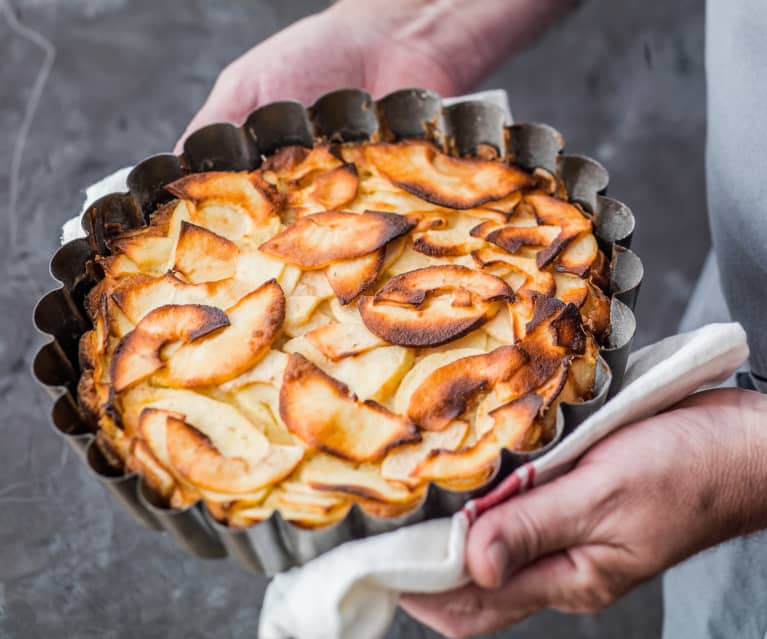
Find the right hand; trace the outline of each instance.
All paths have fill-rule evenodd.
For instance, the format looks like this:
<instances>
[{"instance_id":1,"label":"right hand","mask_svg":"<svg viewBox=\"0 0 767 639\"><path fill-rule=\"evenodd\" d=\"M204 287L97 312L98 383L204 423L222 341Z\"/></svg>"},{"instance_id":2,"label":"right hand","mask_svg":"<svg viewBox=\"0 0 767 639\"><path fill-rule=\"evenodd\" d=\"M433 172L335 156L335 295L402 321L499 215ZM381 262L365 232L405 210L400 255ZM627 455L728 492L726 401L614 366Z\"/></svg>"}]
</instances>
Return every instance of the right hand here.
<instances>
[{"instance_id":1,"label":"right hand","mask_svg":"<svg viewBox=\"0 0 767 639\"><path fill-rule=\"evenodd\" d=\"M219 75L204 105L191 121L176 147L178 153L185 138L194 131L208 124L223 121L241 124L249 113L260 105L277 100L294 99L309 105L324 93L343 87L360 87L379 97L399 88L413 86L429 88L447 97L464 88L445 68L444 58L431 51L426 39L420 36L409 38L407 29L399 29L403 15L396 12L357 10L354 4L340 2L321 13L310 16L293 24L259 44L228 65Z\"/></svg>"}]
</instances>

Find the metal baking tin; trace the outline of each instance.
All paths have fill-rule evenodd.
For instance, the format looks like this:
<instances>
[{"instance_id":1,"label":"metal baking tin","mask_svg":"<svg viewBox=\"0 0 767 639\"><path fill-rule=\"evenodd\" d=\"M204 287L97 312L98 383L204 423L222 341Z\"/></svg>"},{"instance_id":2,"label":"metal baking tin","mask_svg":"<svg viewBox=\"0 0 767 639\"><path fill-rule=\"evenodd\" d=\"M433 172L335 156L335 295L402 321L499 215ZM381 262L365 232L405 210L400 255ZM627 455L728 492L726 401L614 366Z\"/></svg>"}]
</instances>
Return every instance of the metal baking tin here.
<instances>
[{"instance_id":1,"label":"metal baking tin","mask_svg":"<svg viewBox=\"0 0 767 639\"><path fill-rule=\"evenodd\" d=\"M582 156L561 154L564 138L554 129L544 124L516 124L504 127L504 112L494 104L478 101L462 102L443 109L439 95L424 89L402 89L375 102L366 91L345 88L322 96L309 108L292 101L270 103L252 112L242 127L222 123L206 126L187 138L182 155L160 154L138 163L128 178L129 192L107 195L93 204L82 220L88 237L70 242L58 250L51 260L51 274L62 285L41 298L33 317L38 330L53 338L38 351L33 364L34 375L53 397L53 428L75 450L95 476L144 526L169 533L186 551L203 558L234 557L244 569L270 575L303 563L344 542L456 512L467 501L488 491L519 465L558 444L620 387L635 328L634 307L643 272L641 261L629 248L635 222L629 207L604 195L609 173L598 162ZM576 404L562 403L558 409L556 439L545 448L526 455L503 450L498 470L484 486L473 491L455 492L430 484L421 505L402 517L382 519L372 517L355 504L344 519L331 526L310 530L286 522L277 511L269 519L245 529L232 529L214 520L201 501L183 510L173 510L159 500L137 474L124 474L109 466L94 443L95 426L89 424L77 406L76 389L79 376L78 341L91 326L83 309L83 298L98 278L90 262L97 253L107 253L105 238L127 229L143 225L157 205L172 198L163 186L189 173L213 170L241 170L257 168L265 156L286 145L313 146L315 141L399 140L409 138L430 139L453 155L473 155L479 145L492 145L500 155L530 170L540 166L561 176L571 198L593 214L598 241L612 262L610 289L612 330L608 343L600 352L594 399Z\"/></svg>"}]
</instances>

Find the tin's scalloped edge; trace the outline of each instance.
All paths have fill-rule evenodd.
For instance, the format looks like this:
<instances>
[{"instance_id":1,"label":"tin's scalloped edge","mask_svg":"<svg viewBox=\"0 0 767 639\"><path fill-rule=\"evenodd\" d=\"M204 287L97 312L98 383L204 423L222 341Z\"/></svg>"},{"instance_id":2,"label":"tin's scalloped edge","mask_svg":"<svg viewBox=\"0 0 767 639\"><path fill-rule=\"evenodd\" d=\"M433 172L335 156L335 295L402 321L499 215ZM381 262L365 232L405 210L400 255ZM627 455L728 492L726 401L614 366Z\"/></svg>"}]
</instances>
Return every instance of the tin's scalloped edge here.
<instances>
[{"instance_id":1,"label":"tin's scalloped edge","mask_svg":"<svg viewBox=\"0 0 767 639\"><path fill-rule=\"evenodd\" d=\"M166 531L189 553L206 558L234 557L243 568L259 573L272 574L302 563L346 541L393 529L427 519L452 514L470 499L488 491L516 467L556 445L619 389L636 327L633 309L643 274L642 262L629 248L636 220L627 205L603 195L608 183L608 170L588 157L561 154L564 144L561 134L548 125L535 123L504 126L504 114L497 106L477 100L442 108L439 95L424 89L403 89L375 101L366 91L343 89L323 95L309 108L291 100L267 104L252 112L241 127L213 123L189 136L180 155L162 154L147 158L135 167L128 178L129 192L109 194L91 205L82 221L88 237L72 241L59 249L51 260L51 275L63 285L45 295L38 303L33 318L39 331L54 338L40 348L33 362L33 373L54 399L51 416L53 426L112 494L147 528ZM201 500L182 511L163 506L138 474L117 474L102 457L93 433L77 406L76 387L78 379L77 342L89 325L82 310L83 297L96 280L86 267L95 254L106 251L105 234L114 229L140 225L157 205L170 198L163 185L193 171L255 169L263 157L288 144L312 145L316 140L345 141L370 139L397 140L412 138L430 139L452 154L471 155L480 147L493 146L500 156L529 170L540 167L558 174L565 184L570 198L592 213L599 243L611 259L611 337L599 355L595 397L582 403L561 403L557 409L557 436L544 448L525 455L503 449L497 470L484 486L472 491L451 491L430 483L419 506L399 517L381 519L365 513L356 503L340 522L320 529L305 529L284 520L277 511L269 519L244 529L229 528L214 519Z\"/></svg>"}]
</instances>

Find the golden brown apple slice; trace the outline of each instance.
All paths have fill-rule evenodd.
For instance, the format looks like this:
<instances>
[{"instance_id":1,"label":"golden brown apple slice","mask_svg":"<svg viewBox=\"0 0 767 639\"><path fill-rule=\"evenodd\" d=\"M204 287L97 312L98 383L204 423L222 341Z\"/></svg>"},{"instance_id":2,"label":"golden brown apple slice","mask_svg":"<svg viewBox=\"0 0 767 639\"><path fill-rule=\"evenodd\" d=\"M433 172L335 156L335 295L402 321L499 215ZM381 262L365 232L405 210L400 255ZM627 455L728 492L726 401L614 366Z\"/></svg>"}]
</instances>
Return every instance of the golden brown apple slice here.
<instances>
[{"instance_id":1,"label":"golden brown apple slice","mask_svg":"<svg viewBox=\"0 0 767 639\"><path fill-rule=\"evenodd\" d=\"M149 312L165 305L207 304L221 308L225 308L237 302L248 290L243 290L243 284L230 280L195 285L184 282L170 272L159 278L149 278L142 275L133 278L112 295L113 300L130 321L136 324Z\"/></svg>"},{"instance_id":2,"label":"golden brown apple slice","mask_svg":"<svg viewBox=\"0 0 767 639\"><path fill-rule=\"evenodd\" d=\"M471 232L477 225L477 218L464 214L455 214L452 218L448 228L429 229L415 235L413 242L413 250L432 257L446 257L468 255L473 251L485 247L485 242L477 236L472 236Z\"/></svg>"},{"instance_id":3,"label":"golden brown apple slice","mask_svg":"<svg viewBox=\"0 0 767 639\"><path fill-rule=\"evenodd\" d=\"M547 266L578 236L583 233L590 233L592 229L592 222L575 205L555 197L539 193L532 193L524 196L524 203L532 206L539 224L551 225L559 228L559 233L548 246L539 252L536 257L539 268Z\"/></svg>"},{"instance_id":4,"label":"golden brown apple slice","mask_svg":"<svg viewBox=\"0 0 767 639\"><path fill-rule=\"evenodd\" d=\"M275 213L275 205L267 194L263 184L256 173L238 172L212 172L190 174L166 186L166 190L180 198L190 200L199 205L213 201L236 206L246 211L253 220L259 223L267 221Z\"/></svg>"},{"instance_id":5,"label":"golden brown apple slice","mask_svg":"<svg viewBox=\"0 0 767 639\"><path fill-rule=\"evenodd\" d=\"M369 331L362 323L332 323L309 332L305 334L305 338L309 341L329 359L334 361L367 352L372 349L387 344L383 340Z\"/></svg>"},{"instance_id":6,"label":"golden brown apple slice","mask_svg":"<svg viewBox=\"0 0 767 639\"><path fill-rule=\"evenodd\" d=\"M436 347L458 339L480 327L493 317L499 306L494 303L466 303L466 298L461 297L461 291L455 292L432 298L417 307L384 302L376 303L373 297L364 297L360 303L360 315L368 329L389 343L408 347L425 348Z\"/></svg>"},{"instance_id":7,"label":"golden brown apple slice","mask_svg":"<svg viewBox=\"0 0 767 639\"><path fill-rule=\"evenodd\" d=\"M586 277L598 256L599 250L596 239L591 232L585 232L573 239L561 253L554 268L558 271L572 273L581 277Z\"/></svg>"},{"instance_id":8,"label":"golden brown apple slice","mask_svg":"<svg viewBox=\"0 0 767 639\"><path fill-rule=\"evenodd\" d=\"M120 239L115 240L111 243L112 249L115 253L125 256L144 271L152 273L165 270L173 248L173 239L145 232L124 236Z\"/></svg>"},{"instance_id":9,"label":"golden brown apple slice","mask_svg":"<svg viewBox=\"0 0 767 639\"><path fill-rule=\"evenodd\" d=\"M502 248L512 254L516 253L523 247L529 246L534 247L546 247L559 235L559 228L548 226L520 226L508 225L500 226L493 222L483 222L472 229L470 233L472 237L481 238Z\"/></svg>"},{"instance_id":10,"label":"golden brown apple slice","mask_svg":"<svg viewBox=\"0 0 767 639\"><path fill-rule=\"evenodd\" d=\"M521 170L496 161L488 161L471 158L454 158L442 153L431 143L419 141L409 141L396 144L380 144L367 146L366 157L397 186L427 201L439 205L457 209L465 209L477 207L486 202L500 199L515 191L533 184L533 178Z\"/></svg>"},{"instance_id":11,"label":"golden brown apple slice","mask_svg":"<svg viewBox=\"0 0 767 639\"><path fill-rule=\"evenodd\" d=\"M498 200L486 202L482 207L495 211L502 212L508 216L515 212L516 208L522 199L522 193L519 191L515 191L507 196Z\"/></svg>"},{"instance_id":12,"label":"golden brown apple slice","mask_svg":"<svg viewBox=\"0 0 767 639\"><path fill-rule=\"evenodd\" d=\"M424 254L414 250L409 235L404 238L406 242L402 252L397 259L383 270L391 276L396 276L401 275L407 272L435 265L436 260Z\"/></svg>"},{"instance_id":13,"label":"golden brown apple slice","mask_svg":"<svg viewBox=\"0 0 767 639\"><path fill-rule=\"evenodd\" d=\"M513 299L513 291L504 281L493 275L460 265L440 265L407 272L388 281L374 297L364 297L360 303L360 314L365 325L374 333L388 342L404 346L427 347L439 346L462 336L479 327L493 317L498 309L497 301Z\"/></svg>"},{"instance_id":14,"label":"golden brown apple slice","mask_svg":"<svg viewBox=\"0 0 767 639\"><path fill-rule=\"evenodd\" d=\"M309 322L317 308L322 302L322 298L317 296L309 295L294 295L286 299L286 312L284 328L288 334L292 334Z\"/></svg>"},{"instance_id":15,"label":"golden brown apple slice","mask_svg":"<svg viewBox=\"0 0 767 639\"><path fill-rule=\"evenodd\" d=\"M173 476L157 460L146 443L140 440L134 440L131 447L130 453L125 463L126 472L136 472L143 476L145 480L157 494L165 500L169 500L176 486L176 482Z\"/></svg>"},{"instance_id":16,"label":"golden brown apple slice","mask_svg":"<svg viewBox=\"0 0 767 639\"><path fill-rule=\"evenodd\" d=\"M309 201L317 204L324 210L333 210L338 209L352 201L357 195L359 180L355 166L351 164L346 164L331 170L315 175L312 181L312 186L308 194Z\"/></svg>"},{"instance_id":17,"label":"golden brown apple slice","mask_svg":"<svg viewBox=\"0 0 767 639\"><path fill-rule=\"evenodd\" d=\"M511 317L511 308L508 304L499 311L497 315L482 328L490 337L503 344L513 344L517 338L514 329L514 324Z\"/></svg>"},{"instance_id":18,"label":"golden brown apple slice","mask_svg":"<svg viewBox=\"0 0 767 639\"><path fill-rule=\"evenodd\" d=\"M460 417L466 410L468 406L480 393L494 388L496 384L509 378L513 373L527 362L527 355L515 346L503 346L490 353L461 358L437 369L424 379L414 393L408 408L408 417L425 430L436 431L444 429L456 418Z\"/></svg>"},{"instance_id":19,"label":"golden brown apple slice","mask_svg":"<svg viewBox=\"0 0 767 639\"><path fill-rule=\"evenodd\" d=\"M304 271L301 275L292 293L293 296L314 296L323 300L333 298L334 294L333 290L329 283L325 274L323 271Z\"/></svg>"},{"instance_id":20,"label":"golden brown apple slice","mask_svg":"<svg viewBox=\"0 0 767 639\"><path fill-rule=\"evenodd\" d=\"M325 172L341 166L343 162L332 153L329 145L317 145L313 149L297 146L284 147L268 158L263 165L263 172L273 172L278 179L287 183L295 183L316 172Z\"/></svg>"},{"instance_id":21,"label":"golden brown apple slice","mask_svg":"<svg viewBox=\"0 0 767 639\"><path fill-rule=\"evenodd\" d=\"M96 260L101 266L107 278L115 279L140 274L141 270L137 264L130 259L127 255L121 253L105 257L97 256Z\"/></svg>"},{"instance_id":22,"label":"golden brown apple slice","mask_svg":"<svg viewBox=\"0 0 767 639\"><path fill-rule=\"evenodd\" d=\"M380 475L380 466L371 464L355 465L327 454L318 453L304 464L300 470L300 478L315 490L336 493L344 493L377 501L395 503L410 501L413 497L412 491L401 483L389 482Z\"/></svg>"},{"instance_id":23,"label":"golden brown apple slice","mask_svg":"<svg viewBox=\"0 0 767 639\"><path fill-rule=\"evenodd\" d=\"M505 282L497 277L478 270L458 265L439 265L411 271L391 279L379 290L375 297L376 301L383 301L400 304L418 305L424 302L429 295L443 291L461 289L470 291L472 295L485 302L513 299L513 292Z\"/></svg>"},{"instance_id":24,"label":"golden brown apple slice","mask_svg":"<svg viewBox=\"0 0 767 639\"><path fill-rule=\"evenodd\" d=\"M355 259L337 262L325 268L325 274L330 285L339 301L343 304L348 304L375 282L381 272L386 252L384 247L372 253Z\"/></svg>"},{"instance_id":25,"label":"golden brown apple slice","mask_svg":"<svg viewBox=\"0 0 767 639\"><path fill-rule=\"evenodd\" d=\"M167 344L177 341L188 341L197 339L230 324L226 314L218 308L200 305L167 305L156 309L145 316L138 325L121 340L115 349L111 362L111 379L115 391L120 392L132 385L150 376L164 365L160 355L162 348Z\"/></svg>"},{"instance_id":26,"label":"golden brown apple slice","mask_svg":"<svg viewBox=\"0 0 767 639\"><path fill-rule=\"evenodd\" d=\"M155 410L182 414L184 421L191 424L211 440L226 455L241 455L251 459L259 459L265 455L270 444L263 432L264 425L250 420L241 412L229 404L192 391L184 390L150 387L143 398L138 392L124 403L124 412L131 427L135 415L136 427L143 434L145 414ZM152 438L144 433L143 438L150 443L154 453L162 463L167 461L163 446L154 447ZM163 444L164 440L156 439L158 444ZM163 434L158 432L157 437Z\"/></svg>"},{"instance_id":27,"label":"golden brown apple slice","mask_svg":"<svg viewBox=\"0 0 767 639\"><path fill-rule=\"evenodd\" d=\"M214 336L186 344L172 354L163 370L158 373L159 381L173 387L190 387L222 383L238 376L256 364L268 351L283 322L285 315L285 298L279 284L271 280L240 300L236 305L227 310L230 326Z\"/></svg>"},{"instance_id":28,"label":"golden brown apple slice","mask_svg":"<svg viewBox=\"0 0 767 639\"><path fill-rule=\"evenodd\" d=\"M385 401L394 391L402 378L410 368L414 360L413 349L398 346L382 346L360 354L341 359L326 369L332 376L346 384L359 398L381 402Z\"/></svg>"},{"instance_id":29,"label":"golden brown apple slice","mask_svg":"<svg viewBox=\"0 0 767 639\"><path fill-rule=\"evenodd\" d=\"M250 420L264 425L264 432L270 442L275 444L296 445L301 442L289 432L279 417L279 384L277 387L263 383L254 383L241 388L230 396L236 407Z\"/></svg>"},{"instance_id":30,"label":"golden brown apple slice","mask_svg":"<svg viewBox=\"0 0 767 639\"><path fill-rule=\"evenodd\" d=\"M314 309L308 319L299 324L285 322L283 327L285 335L291 338L300 337L313 330L331 323L333 319L326 304L320 302Z\"/></svg>"},{"instance_id":31,"label":"golden brown apple slice","mask_svg":"<svg viewBox=\"0 0 767 639\"><path fill-rule=\"evenodd\" d=\"M482 349L470 348L456 348L441 352L431 353L419 359L404 377L398 387L392 404L395 412L402 414L406 413L416 390L429 375L439 368L448 364L460 358L483 354Z\"/></svg>"},{"instance_id":32,"label":"golden brown apple slice","mask_svg":"<svg viewBox=\"0 0 767 639\"><path fill-rule=\"evenodd\" d=\"M335 211L326 211L305 216L297 220L286 229L260 246L260 250L305 269L321 269L337 261L358 258L378 250L394 239L408 232L414 224L405 217L397 214L369 211L360 214Z\"/></svg>"},{"instance_id":33,"label":"golden brown apple slice","mask_svg":"<svg viewBox=\"0 0 767 639\"><path fill-rule=\"evenodd\" d=\"M556 285L556 297L565 303L572 303L578 307L582 306L586 299L589 292L586 280L572 274L559 272L553 275Z\"/></svg>"},{"instance_id":34,"label":"golden brown apple slice","mask_svg":"<svg viewBox=\"0 0 767 639\"><path fill-rule=\"evenodd\" d=\"M278 386L281 382L287 362L287 354L276 350L270 350L266 354L257 364L237 377L225 382L220 385L221 389L227 392L241 388L249 384L260 383Z\"/></svg>"},{"instance_id":35,"label":"golden brown apple slice","mask_svg":"<svg viewBox=\"0 0 767 639\"><path fill-rule=\"evenodd\" d=\"M539 296L534 299L534 311L532 319L526 327L527 335L516 345L528 355L529 363L519 368L510 378L499 383L495 389L500 400L504 402L518 398L538 388L556 372L565 359L586 353L587 341L577 307L571 304L566 305L556 299Z\"/></svg>"},{"instance_id":36,"label":"golden brown apple slice","mask_svg":"<svg viewBox=\"0 0 767 639\"><path fill-rule=\"evenodd\" d=\"M186 222L182 222L175 253L174 269L183 274L190 283L196 283L226 279L236 275L239 250L234 243L219 235L205 228Z\"/></svg>"},{"instance_id":37,"label":"golden brown apple slice","mask_svg":"<svg viewBox=\"0 0 767 639\"><path fill-rule=\"evenodd\" d=\"M387 454L381 465L381 474L384 479L391 481L397 481L409 484L415 483L411 475L421 462L428 456L431 451L440 450L454 450L460 447L469 432L469 423L462 420L456 420L441 431L426 431L421 434L422 438L420 442L416 442L396 447Z\"/></svg>"},{"instance_id":38,"label":"golden brown apple slice","mask_svg":"<svg viewBox=\"0 0 767 639\"><path fill-rule=\"evenodd\" d=\"M591 282L587 281L588 294L580 309L583 322L590 330L596 339L601 341L605 339L609 332L610 328L610 311L611 303L609 298L604 294L600 288Z\"/></svg>"},{"instance_id":39,"label":"golden brown apple slice","mask_svg":"<svg viewBox=\"0 0 767 639\"><path fill-rule=\"evenodd\" d=\"M166 421L166 433L169 458L172 465L187 481L202 488L230 493L250 492L279 481L291 473L299 463L303 455L303 449L297 446L270 445L266 454L259 460L246 459L240 456L225 456L214 445L209 438L182 420L170 417Z\"/></svg>"},{"instance_id":40,"label":"golden brown apple slice","mask_svg":"<svg viewBox=\"0 0 767 639\"><path fill-rule=\"evenodd\" d=\"M282 482L275 493L279 509L292 509L304 511L322 517L328 516L335 509L348 500L347 497L334 495L315 490L309 486L300 484L296 482ZM303 490L294 488L294 486L301 486Z\"/></svg>"},{"instance_id":41,"label":"golden brown apple slice","mask_svg":"<svg viewBox=\"0 0 767 639\"><path fill-rule=\"evenodd\" d=\"M453 451L441 450L433 451L413 470L413 476L426 481L450 481L463 478L470 478L484 475L486 471L498 464L500 451L505 447L516 451L524 441L528 432L534 425L542 405L542 399L536 395L531 394L504 405L492 412L493 427L471 446Z\"/></svg>"},{"instance_id":42,"label":"golden brown apple slice","mask_svg":"<svg viewBox=\"0 0 767 639\"><path fill-rule=\"evenodd\" d=\"M345 305L341 304L337 298L334 298L329 301L329 307L334 319L338 322L343 324L354 323L362 324L362 320L358 311L358 304L352 303Z\"/></svg>"},{"instance_id":43,"label":"golden brown apple slice","mask_svg":"<svg viewBox=\"0 0 767 639\"><path fill-rule=\"evenodd\" d=\"M162 206L152 214L149 226L125 232L109 242L112 258L119 263L121 257L137 265L143 272L157 275L167 271L171 264L174 250L182 221L190 219L190 209L184 201L172 201Z\"/></svg>"},{"instance_id":44,"label":"golden brown apple slice","mask_svg":"<svg viewBox=\"0 0 767 639\"><path fill-rule=\"evenodd\" d=\"M283 279L283 274L288 266L283 262L256 250L240 251L236 263L236 272L232 280L232 288L247 287L245 292L250 292L262 284L272 279L276 279L281 283ZM215 290L214 284L209 289Z\"/></svg>"},{"instance_id":45,"label":"golden brown apple slice","mask_svg":"<svg viewBox=\"0 0 767 639\"><path fill-rule=\"evenodd\" d=\"M548 296L554 295L557 286L551 273L539 269L534 258L521 255L515 255L493 248L486 248L472 252L472 259L484 269L500 265L520 276L517 292L536 293ZM507 280L511 279L507 276Z\"/></svg>"},{"instance_id":46,"label":"golden brown apple slice","mask_svg":"<svg viewBox=\"0 0 767 639\"><path fill-rule=\"evenodd\" d=\"M361 402L351 393L346 385L326 374L300 354L291 354L285 373L280 393L280 415L289 430L311 446L354 461L368 461L381 457L388 449L399 443L412 440L417 437L414 426L406 419L392 413L373 401Z\"/></svg>"}]
</instances>

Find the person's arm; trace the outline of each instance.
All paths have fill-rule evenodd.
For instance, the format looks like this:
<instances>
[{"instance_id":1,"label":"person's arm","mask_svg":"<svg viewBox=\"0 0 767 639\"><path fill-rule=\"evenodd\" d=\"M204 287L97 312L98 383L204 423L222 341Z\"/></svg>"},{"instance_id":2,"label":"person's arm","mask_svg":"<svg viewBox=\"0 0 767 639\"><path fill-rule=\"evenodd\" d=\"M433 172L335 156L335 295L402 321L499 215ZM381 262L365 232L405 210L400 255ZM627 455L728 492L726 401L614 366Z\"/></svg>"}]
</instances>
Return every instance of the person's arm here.
<instances>
[{"instance_id":1,"label":"person's arm","mask_svg":"<svg viewBox=\"0 0 767 639\"><path fill-rule=\"evenodd\" d=\"M192 120L182 138L202 126L219 121L242 122L248 113L260 105L274 100L295 99L309 104L325 92L344 87L365 88L377 98L399 88L416 86L432 89L445 96L467 91L507 57L527 44L544 28L577 2L571 0L341 0L324 11L297 22L259 44L228 65L220 74L206 102Z\"/></svg>"},{"instance_id":2,"label":"person's arm","mask_svg":"<svg viewBox=\"0 0 767 639\"><path fill-rule=\"evenodd\" d=\"M767 528L767 397L753 391L717 390L694 395L670 411L618 431L585 455L573 471L554 481L512 499L481 516L470 531L466 553L468 568L475 583L450 593L403 596L402 605L411 614L449 637L467 637L509 625L547 607L569 612L592 612L607 606L635 586L694 553L733 537Z\"/></svg>"}]
</instances>

